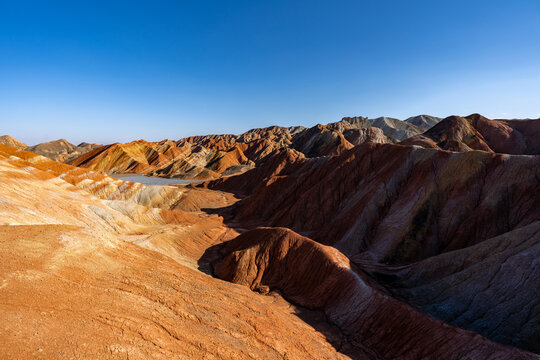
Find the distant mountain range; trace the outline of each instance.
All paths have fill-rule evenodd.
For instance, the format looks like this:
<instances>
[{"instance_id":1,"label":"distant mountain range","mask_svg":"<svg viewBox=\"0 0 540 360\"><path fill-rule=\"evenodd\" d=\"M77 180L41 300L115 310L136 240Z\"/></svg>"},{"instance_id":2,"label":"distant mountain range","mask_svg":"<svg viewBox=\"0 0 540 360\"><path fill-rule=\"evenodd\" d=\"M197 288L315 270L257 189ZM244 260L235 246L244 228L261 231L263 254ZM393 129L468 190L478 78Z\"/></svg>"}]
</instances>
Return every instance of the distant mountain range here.
<instances>
[{"instance_id":1,"label":"distant mountain range","mask_svg":"<svg viewBox=\"0 0 540 360\"><path fill-rule=\"evenodd\" d=\"M490 120L476 113L467 117L451 116L444 119L428 115L419 115L403 120L387 117L371 119L364 117L346 117L337 122L305 128L304 126L256 128L241 134L194 136L174 141L147 142L143 140L105 145L82 143L76 146L62 139L29 147L8 136L0 137L0 143L26 150L63 162L109 173L134 173L158 176L200 179L212 179L241 173L258 165L270 155L284 148L295 150L307 157L315 157L337 155L363 143L395 143L454 151L479 150L512 154L540 154L540 135L535 125L538 120Z\"/></svg>"}]
</instances>

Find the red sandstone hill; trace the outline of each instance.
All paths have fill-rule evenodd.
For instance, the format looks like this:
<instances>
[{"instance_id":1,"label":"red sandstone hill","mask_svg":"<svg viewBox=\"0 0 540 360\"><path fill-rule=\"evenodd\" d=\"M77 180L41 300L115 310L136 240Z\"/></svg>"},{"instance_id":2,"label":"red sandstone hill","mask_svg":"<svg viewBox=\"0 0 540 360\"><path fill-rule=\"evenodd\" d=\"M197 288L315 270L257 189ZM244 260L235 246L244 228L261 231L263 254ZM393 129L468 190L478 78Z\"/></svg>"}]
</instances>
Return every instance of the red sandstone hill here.
<instances>
[{"instance_id":1,"label":"red sandstone hill","mask_svg":"<svg viewBox=\"0 0 540 360\"><path fill-rule=\"evenodd\" d=\"M284 228L261 228L244 233L228 243L218 246L222 257L213 263L216 275L226 280L247 286L256 291L266 293L270 290L277 290L293 302L312 309L322 310L330 321L340 328L355 351L355 358L378 359L534 359L534 355L491 342L474 333L451 327L422 313L395 299L350 263L349 259L333 247L321 245Z\"/></svg>"},{"instance_id":2,"label":"red sandstone hill","mask_svg":"<svg viewBox=\"0 0 540 360\"><path fill-rule=\"evenodd\" d=\"M370 258L393 264L419 260L432 255L468 246L528 224L539 219L540 198L536 195L540 193L538 174L540 170L540 157L517 157L481 152L455 153L397 145L363 144L333 158L310 159L303 157L277 156L266 164L243 175L210 183L211 187L239 192L242 196L249 195L238 206L236 213L238 219L258 225L287 227L325 243L334 245L349 255L364 253ZM247 187L242 184L254 184Z\"/></svg>"},{"instance_id":3,"label":"red sandstone hill","mask_svg":"<svg viewBox=\"0 0 540 360\"><path fill-rule=\"evenodd\" d=\"M206 138L204 139L176 142L167 140L157 143L153 143L142 140L124 144L117 143L100 147L82 156L74 161L73 165L79 166L94 170L110 173L133 173L173 177L208 179L217 178L223 175L233 175L244 171L250 168L278 148L277 144L262 139L252 141L248 143L238 143L230 139L232 146L225 145L225 140L220 137L215 146L207 144L213 139ZM208 148L198 143L204 143Z\"/></svg>"},{"instance_id":4,"label":"red sandstone hill","mask_svg":"<svg viewBox=\"0 0 540 360\"><path fill-rule=\"evenodd\" d=\"M467 117L452 116L443 120L421 135L417 135L400 142L406 145L417 145L425 147L456 151L482 150L492 152L512 154L540 154L540 120L490 120L478 114L474 114Z\"/></svg>"},{"instance_id":5,"label":"red sandstone hill","mask_svg":"<svg viewBox=\"0 0 540 360\"><path fill-rule=\"evenodd\" d=\"M333 155L337 155L344 151L353 147L353 145L348 141L346 139L341 132L322 125L318 125L297 135L293 140L293 148L303 153L308 157L315 157Z\"/></svg>"},{"instance_id":6,"label":"red sandstone hill","mask_svg":"<svg viewBox=\"0 0 540 360\"><path fill-rule=\"evenodd\" d=\"M430 272L429 258L447 270L452 261L481 257L482 246L497 242L500 236L515 237L517 242L530 241L521 251L535 259L540 241L540 234L528 228L540 220L540 157L507 155L476 151L459 153L392 144L363 144L334 157L307 158L285 151L260 167L236 177L212 181L208 187L235 192L244 198L233 210L233 221L245 227L266 226L287 227L320 243L330 245L342 252L361 269L381 271L380 282L384 284L395 275L388 269L418 263L416 273ZM401 298L410 298L410 304L461 328L477 331L488 338L537 352L537 335L540 330L540 313L533 310L539 306L538 276L522 278L522 274L535 274L535 262L526 262L518 273L513 266L503 266L514 253L499 248L496 254L482 272L473 272L458 286L464 273L451 277L442 272L432 275L439 283L423 301L418 302L424 292L416 292L415 287L423 289L430 284L420 282L413 287L394 291ZM472 292L479 293L480 288L486 294L498 294L489 302L479 300L474 304L469 303ZM522 302L509 303L507 299L517 293L526 294ZM437 297L443 289L452 289L452 293L438 302ZM497 318L507 322L505 326L495 324ZM519 340L513 337L517 328L521 329ZM407 284L409 271L399 281ZM515 314L518 308L529 309L526 313ZM506 281L489 280L500 276ZM496 314L488 310L491 305L496 309ZM391 291L394 282L388 284Z\"/></svg>"}]
</instances>

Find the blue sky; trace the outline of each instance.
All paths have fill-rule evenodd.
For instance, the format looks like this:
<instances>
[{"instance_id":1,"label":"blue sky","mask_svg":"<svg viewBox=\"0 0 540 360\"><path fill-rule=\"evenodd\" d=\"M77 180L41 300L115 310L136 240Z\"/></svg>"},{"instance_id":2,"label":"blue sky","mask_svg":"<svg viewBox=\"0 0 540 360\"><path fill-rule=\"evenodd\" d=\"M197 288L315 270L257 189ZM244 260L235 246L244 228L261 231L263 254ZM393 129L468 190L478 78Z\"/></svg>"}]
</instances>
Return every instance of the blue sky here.
<instances>
[{"instance_id":1,"label":"blue sky","mask_svg":"<svg viewBox=\"0 0 540 360\"><path fill-rule=\"evenodd\" d=\"M311 125L336 121L345 116L389 116L401 118L424 113L440 116L478 112L490 117L519 118L540 117L540 0L399 1L204 1L0 1L0 133L9 134L29 144L63 138L75 143L86 141L105 143L138 139L156 140L212 133L239 133L251 128L273 125Z\"/></svg>"}]
</instances>

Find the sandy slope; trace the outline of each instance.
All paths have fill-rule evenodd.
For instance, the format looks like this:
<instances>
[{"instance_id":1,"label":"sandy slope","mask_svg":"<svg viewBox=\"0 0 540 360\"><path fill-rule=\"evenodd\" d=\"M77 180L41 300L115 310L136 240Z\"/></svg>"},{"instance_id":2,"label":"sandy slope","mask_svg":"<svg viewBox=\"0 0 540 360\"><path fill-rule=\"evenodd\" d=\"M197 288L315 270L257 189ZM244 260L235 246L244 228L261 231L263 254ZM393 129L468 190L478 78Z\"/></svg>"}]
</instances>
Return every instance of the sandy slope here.
<instances>
[{"instance_id":1,"label":"sandy slope","mask_svg":"<svg viewBox=\"0 0 540 360\"><path fill-rule=\"evenodd\" d=\"M64 165L60 166L44 158L2 146L0 150L0 214L0 311L2 318L0 329L0 352L2 358L21 359L71 359L75 358L108 359L181 359L204 358L310 359L314 353L324 358L343 358L328 342L325 337L295 315L296 310L278 296L261 296L243 287L212 278L197 269L197 260L208 246L227 238L228 229L216 215L159 208L158 198L167 202L175 192L183 193L177 188L165 187L161 194L140 184L117 183L104 176ZM221 195L219 199L203 199L201 205L223 202ZM126 239L158 251L151 251L130 242Z\"/></svg>"}]
</instances>

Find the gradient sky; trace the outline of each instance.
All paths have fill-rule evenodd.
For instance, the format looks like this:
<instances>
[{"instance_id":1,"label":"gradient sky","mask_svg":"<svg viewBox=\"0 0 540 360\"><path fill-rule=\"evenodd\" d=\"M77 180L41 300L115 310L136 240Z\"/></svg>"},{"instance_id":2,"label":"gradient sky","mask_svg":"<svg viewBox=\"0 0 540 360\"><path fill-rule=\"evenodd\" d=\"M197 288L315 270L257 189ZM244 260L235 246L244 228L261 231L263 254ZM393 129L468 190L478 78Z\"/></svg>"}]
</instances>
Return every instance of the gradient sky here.
<instances>
[{"instance_id":1,"label":"gradient sky","mask_svg":"<svg viewBox=\"0 0 540 360\"><path fill-rule=\"evenodd\" d=\"M478 112L493 118L540 118L540 0L396 1L318 1L314 0L246 1L48 1L0 0L0 134L9 134L30 145L63 137L74 143L85 141L105 143L138 139L156 140L212 133L239 133L251 128L273 125L311 125L336 121L345 116L389 116L403 118L424 113L440 116Z\"/></svg>"}]
</instances>

